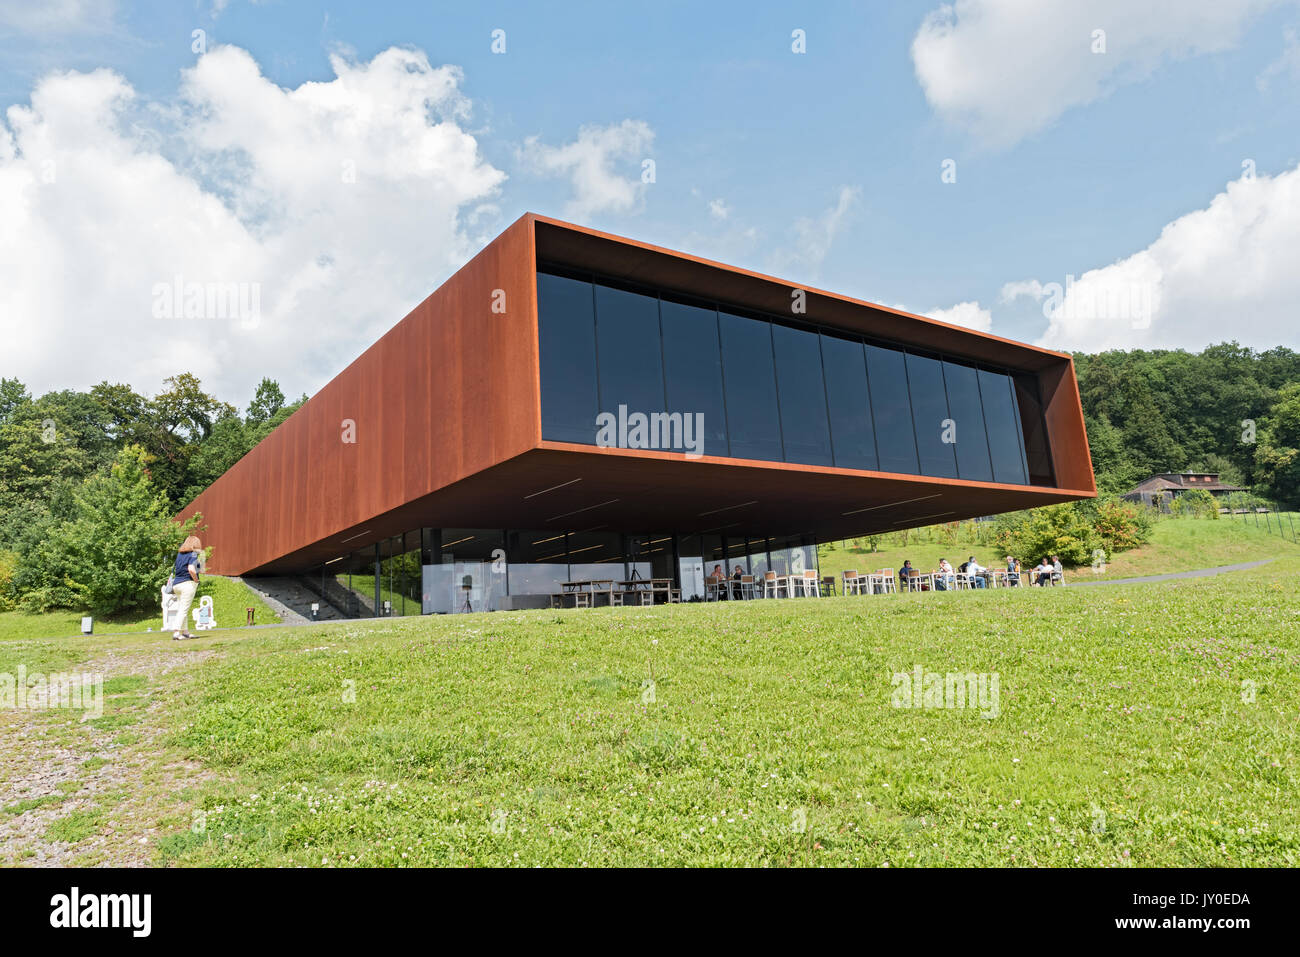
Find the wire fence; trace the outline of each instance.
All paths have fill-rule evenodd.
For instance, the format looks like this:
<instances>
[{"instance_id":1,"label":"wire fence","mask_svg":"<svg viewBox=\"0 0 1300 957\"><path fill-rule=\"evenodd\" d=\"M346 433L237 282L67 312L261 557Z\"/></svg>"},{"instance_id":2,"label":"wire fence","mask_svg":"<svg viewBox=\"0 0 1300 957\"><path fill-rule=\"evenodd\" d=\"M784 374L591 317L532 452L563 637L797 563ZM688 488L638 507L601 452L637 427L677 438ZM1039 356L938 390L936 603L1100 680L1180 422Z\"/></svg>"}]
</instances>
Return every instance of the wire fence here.
<instances>
[{"instance_id":1,"label":"wire fence","mask_svg":"<svg viewBox=\"0 0 1300 957\"><path fill-rule=\"evenodd\" d=\"M1221 512L1224 517L1248 525L1253 524L1256 528L1278 536L1286 540L1299 544L1300 512L1293 509L1270 506L1228 508L1227 513Z\"/></svg>"}]
</instances>

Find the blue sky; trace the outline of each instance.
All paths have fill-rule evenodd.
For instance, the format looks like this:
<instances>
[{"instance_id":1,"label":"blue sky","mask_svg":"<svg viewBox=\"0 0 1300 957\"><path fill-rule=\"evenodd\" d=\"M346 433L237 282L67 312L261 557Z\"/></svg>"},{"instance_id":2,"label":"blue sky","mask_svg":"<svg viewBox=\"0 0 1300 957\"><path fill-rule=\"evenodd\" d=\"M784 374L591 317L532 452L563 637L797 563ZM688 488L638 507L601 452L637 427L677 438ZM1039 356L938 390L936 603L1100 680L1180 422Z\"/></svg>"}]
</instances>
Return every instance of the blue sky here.
<instances>
[{"instance_id":1,"label":"blue sky","mask_svg":"<svg viewBox=\"0 0 1300 957\"><path fill-rule=\"evenodd\" d=\"M350 326L326 324L328 341L292 363L283 357L285 338L263 328L265 370L298 390L313 390L455 269L481 243L528 209L1021 339L1063 348L1200 347L1233 336L1260 347L1298 344L1294 314L1300 112L1300 6L1286 0L1153 1L1139 13L1116 1L1030 5L1001 0L876 4L338 3L112 3L60 0L43 20L14 7L0 14L0 100L37 114L9 126L16 146L0 159L12 173L39 153L86 151L157 153L183 177L167 210L197 191L226 204L241 242L296 248L306 270L314 259L337 278L302 278L328 310L330 281L344 282L347 238L316 254L272 198L240 196L239 167L224 165L254 137L275 139L279 126L237 126L275 93L249 83L249 103L222 102L223 132L194 134L223 92L217 76L196 105L181 96L184 72L197 68L191 31L203 29L209 58L222 48L245 50L269 85L287 91L337 80L331 55L363 68L392 47L424 54L430 67L458 66L454 127L477 151L478 168L498 175L459 184L429 210L441 223L378 313ZM38 288L0 297L0 332L23 343L0 368L43 388L123 378L151 391L175 354L101 365L102 349L70 363L49 361L53 333L24 332L35 310L70 313L52 324L61 339L144 335L127 284L97 296L113 306L88 331L61 297ZM80 88L35 110L33 94L54 72L111 70L134 95L107 126L114 140L77 139L82 120L54 120L92 94ZM1091 272L1101 289L1118 282L1157 300L1154 316L1052 323L1041 287ZM98 275L133 269L109 244L100 256L10 235L16 249L53 247L11 279L40 275L49 284L74 260L91 297ZM65 234L56 217L88 217L86 197L115 189L108 174L78 199L55 203L30 189L0 195L51 234ZM209 343L210 377L239 393L250 375L224 369L250 342ZM103 235L118 217L164 223L143 196L100 222L70 224L65 232ZM411 238L395 223L391 250L375 237L354 267L358 275L402 255ZM251 255L236 258L235 279L287 266ZM164 256L144 271L137 285L174 273ZM250 178L275 166L274 142L253 162ZM316 135L284 143L280 156L321 145ZM270 317L292 330L298 296ZM643 158L655 160L655 183L639 182ZM341 211L329 223L344 238L352 227ZM505 30L506 53L491 52L495 29ZM791 51L794 29L806 34L806 53ZM944 161L955 161L956 182L940 179ZM338 202L329 189L303 209ZM1006 284L1021 282L1037 290L1010 296ZM1094 29L1105 29L1105 50L1097 51Z\"/></svg>"}]
</instances>

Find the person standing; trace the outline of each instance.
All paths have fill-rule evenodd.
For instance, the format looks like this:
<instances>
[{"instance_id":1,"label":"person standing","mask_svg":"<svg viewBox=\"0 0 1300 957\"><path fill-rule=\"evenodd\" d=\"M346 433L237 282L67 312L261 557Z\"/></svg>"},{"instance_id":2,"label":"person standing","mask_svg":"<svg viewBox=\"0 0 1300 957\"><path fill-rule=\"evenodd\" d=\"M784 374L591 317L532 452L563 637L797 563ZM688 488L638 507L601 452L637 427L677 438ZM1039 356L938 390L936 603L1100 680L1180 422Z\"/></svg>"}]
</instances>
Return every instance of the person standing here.
<instances>
[{"instance_id":1,"label":"person standing","mask_svg":"<svg viewBox=\"0 0 1300 957\"><path fill-rule=\"evenodd\" d=\"M173 632L173 640L180 640L194 638L188 631L189 614L199 583L199 566L202 548L200 539L196 536L191 535L184 541L175 558L173 572L174 580L173 591L178 608L180 630Z\"/></svg>"}]
</instances>

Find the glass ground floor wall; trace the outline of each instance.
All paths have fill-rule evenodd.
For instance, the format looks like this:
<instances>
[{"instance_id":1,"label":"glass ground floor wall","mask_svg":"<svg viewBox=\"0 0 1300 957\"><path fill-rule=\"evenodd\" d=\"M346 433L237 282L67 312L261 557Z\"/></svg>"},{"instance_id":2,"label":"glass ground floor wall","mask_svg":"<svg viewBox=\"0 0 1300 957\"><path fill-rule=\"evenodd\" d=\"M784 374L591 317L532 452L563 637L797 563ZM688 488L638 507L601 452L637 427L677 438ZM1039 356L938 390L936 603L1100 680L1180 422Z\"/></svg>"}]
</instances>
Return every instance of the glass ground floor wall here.
<instances>
[{"instance_id":1,"label":"glass ground floor wall","mask_svg":"<svg viewBox=\"0 0 1300 957\"><path fill-rule=\"evenodd\" d=\"M330 561L310 574L311 583L323 599L345 616L359 618L471 612L548 606L550 597L563 591L567 582L608 580L622 582L669 579L684 601L704 600L706 576L763 575L769 570L782 575L817 569L817 548L812 536L728 536L719 534L625 533L602 528L574 531L426 528L414 530Z\"/></svg>"}]
</instances>

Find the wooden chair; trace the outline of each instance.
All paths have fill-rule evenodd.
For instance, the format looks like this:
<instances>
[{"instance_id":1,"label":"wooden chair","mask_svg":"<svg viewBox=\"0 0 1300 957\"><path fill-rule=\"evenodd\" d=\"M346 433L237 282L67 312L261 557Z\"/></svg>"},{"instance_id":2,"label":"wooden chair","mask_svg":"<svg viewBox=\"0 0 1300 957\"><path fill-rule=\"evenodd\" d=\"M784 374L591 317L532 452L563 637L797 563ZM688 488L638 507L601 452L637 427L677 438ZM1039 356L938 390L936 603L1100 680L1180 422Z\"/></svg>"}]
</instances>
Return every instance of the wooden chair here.
<instances>
[{"instance_id":1,"label":"wooden chair","mask_svg":"<svg viewBox=\"0 0 1300 957\"><path fill-rule=\"evenodd\" d=\"M861 595L864 582L858 574L857 569L852 570L845 570L842 573L844 595L856 594Z\"/></svg>"},{"instance_id":2,"label":"wooden chair","mask_svg":"<svg viewBox=\"0 0 1300 957\"><path fill-rule=\"evenodd\" d=\"M752 599L758 597L755 577L752 575L741 575L739 590L741 599Z\"/></svg>"},{"instance_id":3,"label":"wooden chair","mask_svg":"<svg viewBox=\"0 0 1300 957\"><path fill-rule=\"evenodd\" d=\"M593 596L591 591L581 590L575 593L575 608L591 608Z\"/></svg>"},{"instance_id":4,"label":"wooden chair","mask_svg":"<svg viewBox=\"0 0 1300 957\"><path fill-rule=\"evenodd\" d=\"M706 601L718 601L720 598L720 588L721 590L720 580L714 576L707 576L705 579L705 593Z\"/></svg>"},{"instance_id":5,"label":"wooden chair","mask_svg":"<svg viewBox=\"0 0 1300 957\"><path fill-rule=\"evenodd\" d=\"M880 587L881 593L897 593L897 586L893 569L878 569L874 575L868 577L873 580L873 587L877 586Z\"/></svg>"},{"instance_id":6,"label":"wooden chair","mask_svg":"<svg viewBox=\"0 0 1300 957\"><path fill-rule=\"evenodd\" d=\"M781 597L780 591L786 587L786 582L778 577L774 571L769 571L764 574L763 591L764 597Z\"/></svg>"},{"instance_id":7,"label":"wooden chair","mask_svg":"<svg viewBox=\"0 0 1300 957\"><path fill-rule=\"evenodd\" d=\"M837 594L835 576L828 575L821 578L821 587L826 594L833 596Z\"/></svg>"}]
</instances>

